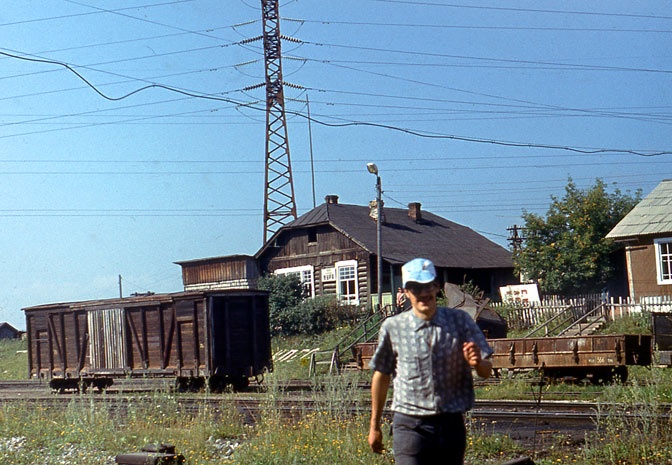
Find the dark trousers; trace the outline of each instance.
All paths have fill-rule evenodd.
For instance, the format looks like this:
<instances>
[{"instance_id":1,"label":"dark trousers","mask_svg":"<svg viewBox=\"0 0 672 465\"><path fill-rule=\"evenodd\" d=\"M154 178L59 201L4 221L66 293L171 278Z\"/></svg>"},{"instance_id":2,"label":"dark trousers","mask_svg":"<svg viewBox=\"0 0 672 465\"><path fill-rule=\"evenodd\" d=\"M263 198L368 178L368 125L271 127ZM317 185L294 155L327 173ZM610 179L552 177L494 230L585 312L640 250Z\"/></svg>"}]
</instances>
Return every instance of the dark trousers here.
<instances>
[{"instance_id":1,"label":"dark trousers","mask_svg":"<svg viewBox=\"0 0 672 465\"><path fill-rule=\"evenodd\" d=\"M412 416L395 413L393 420L393 447L396 465L463 465L464 456L466 445L466 430L463 415L459 413L447 413L429 416Z\"/></svg>"}]
</instances>

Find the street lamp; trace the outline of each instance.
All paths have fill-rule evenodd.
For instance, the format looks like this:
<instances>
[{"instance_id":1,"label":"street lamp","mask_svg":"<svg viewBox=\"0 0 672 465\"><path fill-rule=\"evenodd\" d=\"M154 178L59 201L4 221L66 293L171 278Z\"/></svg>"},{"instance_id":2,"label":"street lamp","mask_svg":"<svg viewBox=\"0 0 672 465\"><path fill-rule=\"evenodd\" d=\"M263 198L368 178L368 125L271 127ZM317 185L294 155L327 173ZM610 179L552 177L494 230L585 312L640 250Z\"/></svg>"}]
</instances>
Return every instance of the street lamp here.
<instances>
[{"instance_id":1,"label":"street lamp","mask_svg":"<svg viewBox=\"0 0 672 465\"><path fill-rule=\"evenodd\" d=\"M378 304L379 310L382 310L382 227L383 211L381 179L376 164L372 163L367 163L367 168L368 172L376 176L377 206L377 266L377 288Z\"/></svg>"}]
</instances>

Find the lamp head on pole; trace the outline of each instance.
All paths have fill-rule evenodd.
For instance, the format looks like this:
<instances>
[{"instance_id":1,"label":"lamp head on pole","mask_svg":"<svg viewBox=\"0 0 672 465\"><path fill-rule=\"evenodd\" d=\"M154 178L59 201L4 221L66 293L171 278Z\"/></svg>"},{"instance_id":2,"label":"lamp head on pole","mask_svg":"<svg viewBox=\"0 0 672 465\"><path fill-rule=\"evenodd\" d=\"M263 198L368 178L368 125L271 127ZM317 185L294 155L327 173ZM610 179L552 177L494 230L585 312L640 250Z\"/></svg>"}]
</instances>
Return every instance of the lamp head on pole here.
<instances>
[{"instance_id":1,"label":"lamp head on pole","mask_svg":"<svg viewBox=\"0 0 672 465\"><path fill-rule=\"evenodd\" d=\"M378 174L378 169L376 164L374 163L367 163L367 168L368 172L377 176Z\"/></svg>"}]
</instances>

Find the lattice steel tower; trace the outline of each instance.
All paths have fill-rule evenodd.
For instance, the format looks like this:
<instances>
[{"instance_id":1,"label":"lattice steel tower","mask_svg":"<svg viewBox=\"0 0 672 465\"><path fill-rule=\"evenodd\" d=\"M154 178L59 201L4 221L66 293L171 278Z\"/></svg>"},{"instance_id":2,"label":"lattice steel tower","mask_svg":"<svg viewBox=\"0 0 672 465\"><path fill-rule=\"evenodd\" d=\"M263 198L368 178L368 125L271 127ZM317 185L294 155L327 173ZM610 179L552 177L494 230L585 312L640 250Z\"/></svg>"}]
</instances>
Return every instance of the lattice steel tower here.
<instances>
[{"instance_id":1,"label":"lattice steel tower","mask_svg":"<svg viewBox=\"0 0 672 465\"><path fill-rule=\"evenodd\" d=\"M287 130L283 86L281 59L281 45L280 24L278 0L261 0L263 21L263 42L265 61L266 113L266 144L264 216L264 243L283 225L297 218L297 213L292 176L289 145Z\"/></svg>"}]
</instances>

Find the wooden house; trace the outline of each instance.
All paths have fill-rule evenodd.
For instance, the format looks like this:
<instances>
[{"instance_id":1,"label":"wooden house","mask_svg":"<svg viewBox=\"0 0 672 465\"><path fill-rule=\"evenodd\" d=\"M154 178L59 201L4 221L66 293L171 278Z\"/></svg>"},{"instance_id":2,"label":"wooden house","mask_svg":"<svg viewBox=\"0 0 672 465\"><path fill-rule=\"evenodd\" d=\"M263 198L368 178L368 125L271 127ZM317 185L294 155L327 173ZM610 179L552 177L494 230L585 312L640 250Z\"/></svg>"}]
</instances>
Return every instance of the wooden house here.
<instances>
[{"instance_id":1,"label":"wooden house","mask_svg":"<svg viewBox=\"0 0 672 465\"><path fill-rule=\"evenodd\" d=\"M368 306L377 304L377 209L374 201L370 206L339 204L337 195L326 196L325 202L279 229L255 256L262 273L297 274L310 296L335 295L343 303ZM410 259L423 256L434 261L440 281L461 284L471 281L488 295L496 295L500 286L519 282L514 275L511 252L468 228L421 209L420 203L410 203L407 209L383 207L381 241L383 265L383 304L389 304L401 283L401 266Z\"/></svg>"},{"instance_id":2,"label":"wooden house","mask_svg":"<svg viewBox=\"0 0 672 465\"><path fill-rule=\"evenodd\" d=\"M639 300L643 298L668 296L672 295L672 178L663 181L632 210L608 233L607 237L623 244L625 249L627 276L630 298Z\"/></svg>"}]
</instances>

